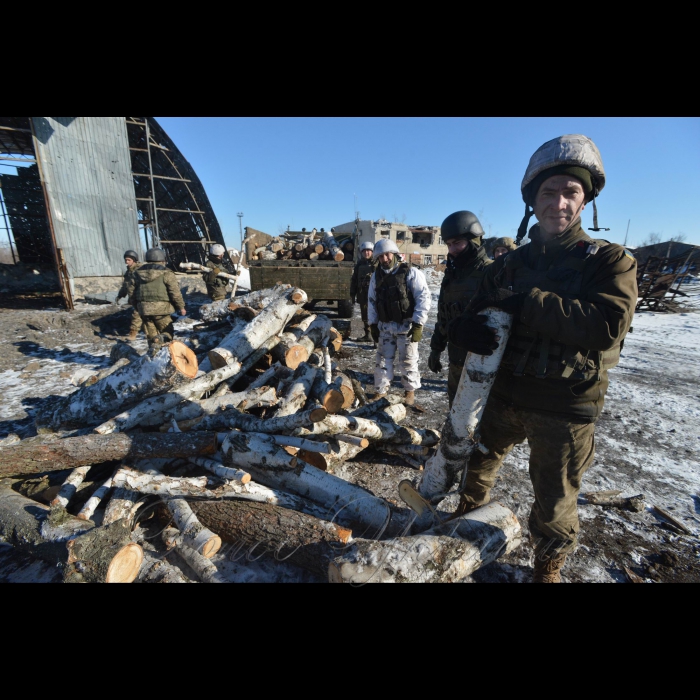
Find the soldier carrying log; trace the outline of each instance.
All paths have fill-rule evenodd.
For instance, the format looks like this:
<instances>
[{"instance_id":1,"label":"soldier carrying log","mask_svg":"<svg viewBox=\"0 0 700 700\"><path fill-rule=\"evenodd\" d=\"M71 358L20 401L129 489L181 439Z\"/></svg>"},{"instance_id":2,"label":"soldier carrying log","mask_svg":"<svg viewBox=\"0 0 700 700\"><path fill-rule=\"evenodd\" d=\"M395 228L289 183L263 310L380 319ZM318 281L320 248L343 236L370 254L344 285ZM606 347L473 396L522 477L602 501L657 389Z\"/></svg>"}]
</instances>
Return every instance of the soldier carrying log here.
<instances>
[{"instance_id":1,"label":"soldier carrying log","mask_svg":"<svg viewBox=\"0 0 700 700\"><path fill-rule=\"evenodd\" d=\"M128 250L124 252L124 260L127 268L124 273L124 277L122 285L116 297L117 302L124 297L128 297L128 302L133 308L130 324L130 330L126 339L131 340L135 340L143 325L143 321L136 307L136 303L132 294L129 293L129 289L133 289L133 275L135 271L141 267L142 263L139 262L139 257L137 252L133 250Z\"/></svg>"},{"instance_id":2,"label":"soldier carrying log","mask_svg":"<svg viewBox=\"0 0 700 700\"><path fill-rule=\"evenodd\" d=\"M218 276L220 272L225 272L223 264L223 258L226 251L223 245L217 244L212 244L209 249L209 254L205 266L210 269L202 273L208 294L212 301L218 301L226 297L229 281Z\"/></svg>"},{"instance_id":3,"label":"soldier carrying log","mask_svg":"<svg viewBox=\"0 0 700 700\"><path fill-rule=\"evenodd\" d=\"M530 242L496 259L488 268L474 299L465 313L452 321L448 329L449 342L479 355L490 355L497 346L494 331L485 325L482 310L491 306L513 314L513 326L480 423L480 440L488 452L474 451L469 460L458 512L465 513L487 503L503 460L515 445L527 440L530 447L529 471L535 496L528 523L535 553L533 582L558 583L567 556L575 549L579 527L577 500L583 476L594 459L594 432L608 386L608 371L618 363L622 345L631 323L637 299L636 259L622 246L588 236L581 226L581 214L588 202L593 203L593 231L599 231L595 201L606 182L601 155L592 140L580 134L569 134L547 141L532 155L520 187L527 210L518 230L517 243L524 239L529 219L533 213L539 222L529 230Z\"/></svg>"}]
</instances>

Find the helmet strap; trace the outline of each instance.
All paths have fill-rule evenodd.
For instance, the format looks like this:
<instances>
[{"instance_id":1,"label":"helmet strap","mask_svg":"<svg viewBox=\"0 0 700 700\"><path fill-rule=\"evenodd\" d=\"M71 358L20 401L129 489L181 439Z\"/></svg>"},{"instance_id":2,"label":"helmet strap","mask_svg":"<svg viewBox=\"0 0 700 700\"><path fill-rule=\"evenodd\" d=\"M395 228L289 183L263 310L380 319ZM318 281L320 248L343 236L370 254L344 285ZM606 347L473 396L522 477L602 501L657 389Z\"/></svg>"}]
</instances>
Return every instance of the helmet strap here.
<instances>
[{"instance_id":1,"label":"helmet strap","mask_svg":"<svg viewBox=\"0 0 700 700\"><path fill-rule=\"evenodd\" d=\"M593 228L588 229L596 232L602 230L609 231L609 228L600 228L598 224L597 210L595 198L595 193L592 200L593 210Z\"/></svg>"}]
</instances>

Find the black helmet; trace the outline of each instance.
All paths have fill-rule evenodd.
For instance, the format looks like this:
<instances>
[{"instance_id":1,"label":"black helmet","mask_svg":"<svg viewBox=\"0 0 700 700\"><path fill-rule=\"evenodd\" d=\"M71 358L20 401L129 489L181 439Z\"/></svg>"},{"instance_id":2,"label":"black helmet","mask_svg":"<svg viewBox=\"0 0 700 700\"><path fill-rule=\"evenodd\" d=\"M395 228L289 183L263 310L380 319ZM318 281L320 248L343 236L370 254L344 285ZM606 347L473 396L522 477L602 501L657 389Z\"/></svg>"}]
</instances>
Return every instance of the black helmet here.
<instances>
[{"instance_id":1,"label":"black helmet","mask_svg":"<svg viewBox=\"0 0 700 700\"><path fill-rule=\"evenodd\" d=\"M125 260L127 257L132 259L135 261L139 261L139 257L137 252L133 250L128 250L126 251L125 251L123 256Z\"/></svg>"},{"instance_id":2,"label":"black helmet","mask_svg":"<svg viewBox=\"0 0 700 700\"><path fill-rule=\"evenodd\" d=\"M441 229L441 236L443 241L459 238L463 238L469 240L480 238L484 235L484 231L476 215L469 211L465 210L461 210L451 214L442 222Z\"/></svg>"},{"instance_id":3,"label":"black helmet","mask_svg":"<svg viewBox=\"0 0 700 700\"><path fill-rule=\"evenodd\" d=\"M162 249L158 248L150 248L146 253L146 261L151 262L164 262L166 259L166 254Z\"/></svg>"}]
</instances>

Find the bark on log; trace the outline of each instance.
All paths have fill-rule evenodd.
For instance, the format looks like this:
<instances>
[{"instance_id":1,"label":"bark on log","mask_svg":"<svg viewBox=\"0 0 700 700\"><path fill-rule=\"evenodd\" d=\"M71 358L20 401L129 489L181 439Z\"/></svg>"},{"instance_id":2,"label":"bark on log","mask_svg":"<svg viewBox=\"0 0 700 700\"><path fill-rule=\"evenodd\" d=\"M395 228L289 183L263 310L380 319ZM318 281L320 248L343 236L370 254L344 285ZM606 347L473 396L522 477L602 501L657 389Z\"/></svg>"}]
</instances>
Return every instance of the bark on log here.
<instances>
[{"instance_id":1,"label":"bark on log","mask_svg":"<svg viewBox=\"0 0 700 700\"><path fill-rule=\"evenodd\" d=\"M105 509L102 525L109 525L119 521L123 521L128 524L130 529L133 525L135 516L139 508L145 505L146 499L137 491L122 487L119 488L115 487Z\"/></svg>"},{"instance_id":2,"label":"bark on log","mask_svg":"<svg viewBox=\"0 0 700 700\"><path fill-rule=\"evenodd\" d=\"M78 386L90 386L98 381L111 374L122 367L128 364L131 360L125 356L117 360L114 364L94 374L93 374L78 382ZM141 356L136 353L137 357Z\"/></svg>"},{"instance_id":3,"label":"bark on log","mask_svg":"<svg viewBox=\"0 0 700 700\"><path fill-rule=\"evenodd\" d=\"M311 426L316 422L324 420L328 414L322 406L315 406L291 415L277 418L262 419L252 415L242 413L234 409L229 409L219 415L223 418L222 425L216 430L229 429L236 429L248 432L269 433L284 433L305 426ZM203 423L215 417L211 416L201 422ZM193 427L196 431L199 427L199 425Z\"/></svg>"},{"instance_id":4,"label":"bark on log","mask_svg":"<svg viewBox=\"0 0 700 700\"><path fill-rule=\"evenodd\" d=\"M136 349L127 343L122 341L117 341L112 347L110 354L110 363L114 364L125 358L131 362L138 359L142 356Z\"/></svg>"},{"instance_id":5,"label":"bark on log","mask_svg":"<svg viewBox=\"0 0 700 700\"><path fill-rule=\"evenodd\" d=\"M155 556L146 550L143 549L144 559L136 581L138 583L193 583L182 572L179 568L175 567L163 558Z\"/></svg>"},{"instance_id":6,"label":"bark on log","mask_svg":"<svg viewBox=\"0 0 700 700\"><path fill-rule=\"evenodd\" d=\"M250 474L245 471L237 469L232 469L215 460L202 457L192 457L188 460L193 464L203 467L212 473L228 481L234 481L243 484L250 482L251 478Z\"/></svg>"},{"instance_id":7,"label":"bark on log","mask_svg":"<svg viewBox=\"0 0 700 700\"><path fill-rule=\"evenodd\" d=\"M301 460L324 471L332 473L344 462L354 457L367 447L370 442L362 438L358 438L358 443L353 443L339 440L337 436L327 438L330 449L328 453L312 453L306 450L299 450L297 457Z\"/></svg>"},{"instance_id":8,"label":"bark on log","mask_svg":"<svg viewBox=\"0 0 700 700\"><path fill-rule=\"evenodd\" d=\"M40 436L24 440L17 444L0 449L0 475L21 475L72 468L116 460L143 459L154 457L185 457L214 454L217 450L216 434L203 432L174 434L141 434L87 435L60 439L60 438Z\"/></svg>"},{"instance_id":9,"label":"bark on log","mask_svg":"<svg viewBox=\"0 0 700 700\"><path fill-rule=\"evenodd\" d=\"M212 367L219 368L237 362L241 362L256 350L265 340L280 333L298 308L308 301L306 293L298 288L292 288L279 297L277 297L267 306L248 324L244 328L226 336L217 347L207 353Z\"/></svg>"},{"instance_id":10,"label":"bark on log","mask_svg":"<svg viewBox=\"0 0 700 700\"><path fill-rule=\"evenodd\" d=\"M192 270L196 270L206 272L211 272L211 269L203 265L197 263L191 262L182 262L178 265L181 269ZM237 279L238 275L234 275L224 272L220 272L215 277L223 279L233 281Z\"/></svg>"},{"instance_id":11,"label":"bark on log","mask_svg":"<svg viewBox=\"0 0 700 700\"><path fill-rule=\"evenodd\" d=\"M181 498L173 498L166 502L168 509L172 516L179 531L182 535L182 543L209 560L221 547L221 538L201 523L186 500Z\"/></svg>"},{"instance_id":12,"label":"bark on log","mask_svg":"<svg viewBox=\"0 0 700 700\"><path fill-rule=\"evenodd\" d=\"M306 404L318 370L314 367L305 363L301 363L298 367L291 385L285 393L280 399L278 406L275 412L275 417L279 418L296 413L303 409Z\"/></svg>"},{"instance_id":13,"label":"bark on log","mask_svg":"<svg viewBox=\"0 0 700 700\"><path fill-rule=\"evenodd\" d=\"M179 478L172 477L161 474L148 474L129 468L123 467L117 471L112 480L113 487L131 490L140 494L146 494L160 496L168 498L197 495L209 484L206 476L199 477Z\"/></svg>"},{"instance_id":14,"label":"bark on log","mask_svg":"<svg viewBox=\"0 0 700 700\"><path fill-rule=\"evenodd\" d=\"M197 575L203 583L228 583L229 581L221 574L213 563L206 557L183 543L175 547L175 552L182 558Z\"/></svg>"},{"instance_id":15,"label":"bark on log","mask_svg":"<svg viewBox=\"0 0 700 700\"><path fill-rule=\"evenodd\" d=\"M153 357L146 354L120 368L92 385L82 386L70 395L49 402L37 412L35 420L37 427L52 430L98 425L106 418L128 406L132 406L151 396L163 393L196 375L198 364L194 352L180 341L173 341L159 350Z\"/></svg>"},{"instance_id":16,"label":"bark on log","mask_svg":"<svg viewBox=\"0 0 700 700\"><path fill-rule=\"evenodd\" d=\"M403 402L403 398L396 394L390 394L375 401L368 402L363 406L348 412L348 415L354 417L370 418L374 415L393 405L400 404Z\"/></svg>"},{"instance_id":17,"label":"bark on log","mask_svg":"<svg viewBox=\"0 0 700 700\"><path fill-rule=\"evenodd\" d=\"M299 339L304 336L310 326L318 316L311 314L294 326L287 325L283 333L280 334L280 343L271 351L272 359L294 370L296 369L301 362L305 362L311 351L299 343Z\"/></svg>"},{"instance_id":18,"label":"bark on log","mask_svg":"<svg viewBox=\"0 0 700 700\"><path fill-rule=\"evenodd\" d=\"M513 316L497 308L489 307L483 312L487 317L486 325L496 330L499 345L490 356L468 353L453 403L442 429L442 435L436 453L426 462L422 478L418 486L418 493L433 504L439 503L466 469L469 457L478 446L477 435L483 411L501 361L510 332ZM427 522L424 517L419 517L419 527Z\"/></svg>"},{"instance_id":19,"label":"bark on log","mask_svg":"<svg viewBox=\"0 0 700 700\"><path fill-rule=\"evenodd\" d=\"M351 538L351 530L325 520L270 504L229 500L225 501L197 501L192 503L193 509L202 523L218 532L224 542L232 542L249 549L249 555L257 556L264 553L279 561L285 561L321 575L326 575L329 565L338 555Z\"/></svg>"},{"instance_id":20,"label":"bark on log","mask_svg":"<svg viewBox=\"0 0 700 700\"><path fill-rule=\"evenodd\" d=\"M343 340L342 334L335 328L331 327L329 335L330 335L328 346L336 353L340 350L342 346Z\"/></svg>"},{"instance_id":21,"label":"bark on log","mask_svg":"<svg viewBox=\"0 0 700 700\"><path fill-rule=\"evenodd\" d=\"M341 391L337 388L327 383L323 373L318 373L312 386L309 395L309 399L320 404L326 409L329 414L334 414L339 412L342 408L344 401L344 397Z\"/></svg>"},{"instance_id":22,"label":"bark on log","mask_svg":"<svg viewBox=\"0 0 700 700\"><path fill-rule=\"evenodd\" d=\"M355 539L341 556L337 557L328 567L329 582L361 584L370 583L439 583L464 582L473 572L515 549L521 542L521 528L514 513L495 501L457 519L427 530L421 534L378 541Z\"/></svg>"},{"instance_id":23,"label":"bark on log","mask_svg":"<svg viewBox=\"0 0 700 700\"><path fill-rule=\"evenodd\" d=\"M85 520L91 520L94 513L97 508L112 488L112 477L110 477L91 495L76 516L78 519Z\"/></svg>"},{"instance_id":24,"label":"bark on log","mask_svg":"<svg viewBox=\"0 0 700 700\"><path fill-rule=\"evenodd\" d=\"M270 288L259 290L237 297L232 296L222 300L200 306L200 316L204 321L209 322L225 318L232 311L237 308L246 307L256 312L260 311L276 297L292 287L286 284L280 284Z\"/></svg>"},{"instance_id":25,"label":"bark on log","mask_svg":"<svg viewBox=\"0 0 700 700\"><path fill-rule=\"evenodd\" d=\"M222 457L225 465L244 469L250 472L250 467L260 463L276 469L293 470L297 467L297 458L289 454L276 443L271 435L259 433L231 431L224 440L221 446Z\"/></svg>"},{"instance_id":26,"label":"bark on log","mask_svg":"<svg viewBox=\"0 0 700 700\"><path fill-rule=\"evenodd\" d=\"M106 526L94 528L83 535L67 542L68 558L63 580L64 583L132 583L138 575L143 559L143 551L140 545L131 540L131 530L126 521L120 520Z\"/></svg>"},{"instance_id":27,"label":"bark on log","mask_svg":"<svg viewBox=\"0 0 700 700\"><path fill-rule=\"evenodd\" d=\"M349 377L341 372L334 373L332 386L336 387L343 394L343 403L340 409L349 409L354 404L356 397L354 389Z\"/></svg>"},{"instance_id":28,"label":"bark on log","mask_svg":"<svg viewBox=\"0 0 700 700\"><path fill-rule=\"evenodd\" d=\"M55 498L51 501L50 505L55 506L57 505L66 508L71 499L91 468L91 464L73 469L62 485Z\"/></svg>"}]
</instances>

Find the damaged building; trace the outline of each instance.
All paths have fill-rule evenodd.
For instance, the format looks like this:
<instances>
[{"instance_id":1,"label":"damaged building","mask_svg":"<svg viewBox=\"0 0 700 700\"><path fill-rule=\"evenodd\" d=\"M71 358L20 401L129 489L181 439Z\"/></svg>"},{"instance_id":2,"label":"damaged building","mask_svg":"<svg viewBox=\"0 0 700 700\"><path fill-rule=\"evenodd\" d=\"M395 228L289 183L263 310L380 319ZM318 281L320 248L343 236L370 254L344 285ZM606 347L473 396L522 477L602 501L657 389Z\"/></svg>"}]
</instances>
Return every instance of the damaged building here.
<instances>
[{"instance_id":1,"label":"damaged building","mask_svg":"<svg viewBox=\"0 0 700 700\"><path fill-rule=\"evenodd\" d=\"M6 300L34 298L40 303L62 305L69 310L88 292L118 290L124 270L123 252L130 249L143 253L153 246L165 249L168 266L177 271L180 262L205 263L210 243L225 245L223 235L203 187L194 170L153 117L0 117L0 228L0 295Z\"/></svg>"}]
</instances>

